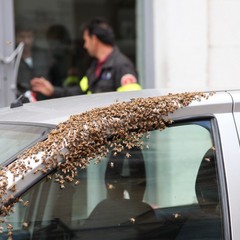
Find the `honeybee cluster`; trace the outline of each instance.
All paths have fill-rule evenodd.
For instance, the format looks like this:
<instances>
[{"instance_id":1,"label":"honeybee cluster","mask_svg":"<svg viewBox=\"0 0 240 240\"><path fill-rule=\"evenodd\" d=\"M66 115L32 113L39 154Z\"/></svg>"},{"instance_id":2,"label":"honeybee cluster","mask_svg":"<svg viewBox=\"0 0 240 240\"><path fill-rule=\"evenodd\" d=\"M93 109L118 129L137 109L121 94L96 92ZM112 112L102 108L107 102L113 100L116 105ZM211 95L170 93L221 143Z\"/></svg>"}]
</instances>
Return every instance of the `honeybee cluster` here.
<instances>
[{"instance_id":1,"label":"honeybee cluster","mask_svg":"<svg viewBox=\"0 0 240 240\"><path fill-rule=\"evenodd\" d=\"M0 172L0 193L1 205L7 201L3 197L6 192L7 183L7 179L5 175L6 170L10 170L15 176L24 176L29 171L30 167L21 159L33 159L30 161L40 161L36 157L39 152L42 152L41 160L44 166L36 170L44 173L57 167L60 170L55 177L61 188L63 188L66 181L70 182L74 181L78 168L84 168L88 166L89 162L94 158L97 162L107 155L111 148L116 154L125 148L130 149L135 146L143 147L141 140L143 135L154 129L162 130L172 123L169 114L180 108L188 106L192 101L199 101L203 98L208 98L209 94L197 92L192 93L170 94L166 96L132 99L126 102L120 102L113 104L108 107L98 108L92 110L78 115L73 115L66 121L58 125L55 129L50 132L46 141L37 143L36 145L26 151L10 166ZM4 214L8 214L9 209L2 209Z\"/></svg>"},{"instance_id":2,"label":"honeybee cluster","mask_svg":"<svg viewBox=\"0 0 240 240\"><path fill-rule=\"evenodd\" d=\"M133 99L128 102L116 103L109 106L110 107L97 108L78 115L73 115L66 121L58 125L56 129L52 130L48 136L47 140L39 143L25 152L20 158L27 158L37 154L40 151L44 153L42 157L45 167L37 171L45 172L56 167L60 169L63 174L58 175L59 181L63 187L64 180L72 181L78 168L84 168L88 165L90 160L95 159L99 161L108 154L110 148L117 153L122 151L125 147L129 149L135 146L142 147L141 139L143 135L153 129L163 130L173 121L167 116L180 108L187 106L194 100L200 101L202 97L206 98L209 95L199 92L194 93L170 94L166 96L146 98L141 98ZM39 159L34 160L39 162Z\"/></svg>"}]
</instances>

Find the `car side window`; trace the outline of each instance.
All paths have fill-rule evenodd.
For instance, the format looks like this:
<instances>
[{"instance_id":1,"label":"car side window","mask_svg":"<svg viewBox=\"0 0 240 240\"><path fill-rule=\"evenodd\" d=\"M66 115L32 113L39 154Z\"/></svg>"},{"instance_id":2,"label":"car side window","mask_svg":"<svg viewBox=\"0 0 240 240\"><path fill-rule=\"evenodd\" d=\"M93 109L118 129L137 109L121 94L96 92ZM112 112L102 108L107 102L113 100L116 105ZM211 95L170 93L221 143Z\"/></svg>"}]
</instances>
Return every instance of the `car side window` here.
<instances>
[{"instance_id":1,"label":"car side window","mask_svg":"<svg viewBox=\"0 0 240 240\"><path fill-rule=\"evenodd\" d=\"M221 207L221 198L217 164L210 120L187 123L177 123L162 131L156 130L150 132L150 136L144 136L142 140L144 148L136 147L129 150L125 149L116 155L112 150L107 157L97 164L93 161L87 169L80 170L77 179L72 183L66 184L64 189L60 188L53 178L44 178L22 195L23 203L18 203L14 212L9 218L9 222L13 222L14 236L24 236L23 239L164 239L224 239L223 222ZM28 200L30 204L23 204Z\"/></svg>"}]
</instances>

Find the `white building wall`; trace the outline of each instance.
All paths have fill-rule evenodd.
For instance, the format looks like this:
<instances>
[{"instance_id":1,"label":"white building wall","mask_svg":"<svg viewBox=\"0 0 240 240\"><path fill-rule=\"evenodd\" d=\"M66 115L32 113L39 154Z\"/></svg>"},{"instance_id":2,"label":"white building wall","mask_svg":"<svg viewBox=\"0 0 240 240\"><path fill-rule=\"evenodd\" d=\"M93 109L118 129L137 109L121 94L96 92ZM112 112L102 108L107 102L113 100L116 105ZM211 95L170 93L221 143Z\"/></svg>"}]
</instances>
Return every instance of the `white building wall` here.
<instances>
[{"instance_id":1,"label":"white building wall","mask_svg":"<svg viewBox=\"0 0 240 240\"><path fill-rule=\"evenodd\" d=\"M209 21L209 26L210 30L209 35L209 69L210 67L209 76L210 81L209 83L210 87L218 86L218 88L240 88L240 0L210 0L209 3L210 14Z\"/></svg>"},{"instance_id":2,"label":"white building wall","mask_svg":"<svg viewBox=\"0 0 240 240\"><path fill-rule=\"evenodd\" d=\"M155 85L156 88L167 88L196 90L201 89L240 88L240 0L154 0L153 8L154 12L154 41Z\"/></svg>"}]
</instances>

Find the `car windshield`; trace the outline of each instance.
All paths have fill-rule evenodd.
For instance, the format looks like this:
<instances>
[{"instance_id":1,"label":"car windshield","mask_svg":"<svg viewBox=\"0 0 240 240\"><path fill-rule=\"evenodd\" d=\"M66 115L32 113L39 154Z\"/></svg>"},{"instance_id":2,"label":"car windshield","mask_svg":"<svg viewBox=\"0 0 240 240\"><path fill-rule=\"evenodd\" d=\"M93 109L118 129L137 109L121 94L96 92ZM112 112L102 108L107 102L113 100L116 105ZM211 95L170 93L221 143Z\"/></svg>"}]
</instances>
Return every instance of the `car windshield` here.
<instances>
[{"instance_id":1,"label":"car windshield","mask_svg":"<svg viewBox=\"0 0 240 240\"><path fill-rule=\"evenodd\" d=\"M31 125L13 124L0 124L0 163L1 165L9 159L33 143L40 138L49 130L47 127L35 126Z\"/></svg>"}]
</instances>

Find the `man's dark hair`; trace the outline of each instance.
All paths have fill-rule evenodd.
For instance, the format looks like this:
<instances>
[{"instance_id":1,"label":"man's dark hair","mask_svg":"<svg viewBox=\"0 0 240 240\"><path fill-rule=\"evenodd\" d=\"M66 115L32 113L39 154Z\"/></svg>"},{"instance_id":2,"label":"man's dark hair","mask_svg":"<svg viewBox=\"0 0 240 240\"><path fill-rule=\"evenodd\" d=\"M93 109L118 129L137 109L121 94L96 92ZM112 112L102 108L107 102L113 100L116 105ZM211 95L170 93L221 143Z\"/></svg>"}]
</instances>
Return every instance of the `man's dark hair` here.
<instances>
[{"instance_id":1,"label":"man's dark hair","mask_svg":"<svg viewBox=\"0 0 240 240\"><path fill-rule=\"evenodd\" d=\"M115 38L113 30L109 24L104 18L100 17L96 17L92 19L91 19L83 25L82 31L83 33L86 29L87 30L90 36L94 35L102 42L108 45L109 45L113 46L115 43Z\"/></svg>"},{"instance_id":2,"label":"man's dark hair","mask_svg":"<svg viewBox=\"0 0 240 240\"><path fill-rule=\"evenodd\" d=\"M15 29L16 34L18 32L26 31L30 31L34 33L35 33L36 30L34 21L29 19L30 18L21 18L23 19L20 19L16 22Z\"/></svg>"},{"instance_id":3,"label":"man's dark hair","mask_svg":"<svg viewBox=\"0 0 240 240\"><path fill-rule=\"evenodd\" d=\"M63 25L59 24L54 24L56 25L51 25L48 29L46 35L48 40L49 39L53 39L57 40L63 44L67 45L66 46L71 44L71 40L70 35L67 28Z\"/></svg>"}]
</instances>

